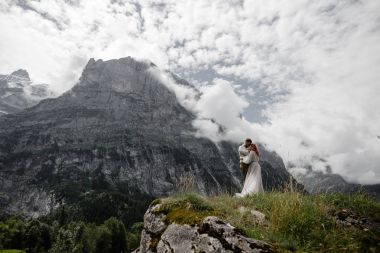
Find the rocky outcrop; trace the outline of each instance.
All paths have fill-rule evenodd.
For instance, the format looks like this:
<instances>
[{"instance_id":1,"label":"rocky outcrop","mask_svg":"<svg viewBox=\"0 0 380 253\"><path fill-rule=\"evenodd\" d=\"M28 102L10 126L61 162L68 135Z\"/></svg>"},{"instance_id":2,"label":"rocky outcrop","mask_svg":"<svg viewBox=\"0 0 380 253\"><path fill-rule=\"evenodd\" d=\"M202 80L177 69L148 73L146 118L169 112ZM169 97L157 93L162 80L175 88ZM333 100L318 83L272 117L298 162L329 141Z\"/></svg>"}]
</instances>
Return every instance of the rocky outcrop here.
<instances>
[{"instance_id":1,"label":"rocky outcrop","mask_svg":"<svg viewBox=\"0 0 380 253\"><path fill-rule=\"evenodd\" d=\"M141 235L140 247L133 252L136 253L141 253L156 252L160 253L169 252L178 252L182 253L191 252L219 252L223 253L234 252L239 252L243 253L247 252L274 252L273 247L266 242L245 237L234 227L230 224L214 216L209 216L204 219L199 226L197 225L180 224L172 223L166 225L164 221L165 215L159 212L160 204L152 204L144 215L144 228Z\"/></svg>"},{"instance_id":2,"label":"rocky outcrop","mask_svg":"<svg viewBox=\"0 0 380 253\"><path fill-rule=\"evenodd\" d=\"M351 226L359 228L365 231L371 231L373 232L380 231L380 222L377 222L367 217L363 217L361 216L357 213L349 209L341 209L333 212L332 215L336 223L340 225L349 227Z\"/></svg>"}]
</instances>

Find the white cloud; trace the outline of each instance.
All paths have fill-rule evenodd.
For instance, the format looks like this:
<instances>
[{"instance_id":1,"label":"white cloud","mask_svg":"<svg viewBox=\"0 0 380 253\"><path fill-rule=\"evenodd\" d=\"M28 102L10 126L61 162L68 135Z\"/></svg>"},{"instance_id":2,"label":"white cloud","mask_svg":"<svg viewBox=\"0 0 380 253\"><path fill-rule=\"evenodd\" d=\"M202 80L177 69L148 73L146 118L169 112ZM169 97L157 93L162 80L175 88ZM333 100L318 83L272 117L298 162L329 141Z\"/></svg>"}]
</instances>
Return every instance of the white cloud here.
<instances>
[{"instance_id":1,"label":"white cloud","mask_svg":"<svg viewBox=\"0 0 380 253\"><path fill-rule=\"evenodd\" d=\"M376 136L380 135L380 102L378 98L380 94L380 2L371 0L358 1L258 0L237 0L193 1L177 0L163 1L137 0L123 1L83 0L75 4L57 0L47 1L20 1L24 6L17 5L17 0L0 2L0 73L9 73L19 68L27 68L35 81L51 83L56 90L63 91L74 85L88 59L92 57L106 60L130 55L137 58L150 59L159 66L182 74L200 84L205 82L194 77L201 71L210 69L216 72L209 80L208 86L201 88L202 95L199 101L192 99L193 91L182 87L172 87L184 104L200 116L193 124L199 128L199 134L205 134L214 139L224 138L234 140L250 136L267 144L281 154L285 160L303 164L307 161L322 171L327 165L350 181L365 183L380 183L380 141ZM239 114L264 113L267 122L250 122L244 118L240 119ZM215 133L220 127L208 119L211 118L226 127L223 137ZM322 162L316 156L327 160Z\"/></svg>"}]
</instances>

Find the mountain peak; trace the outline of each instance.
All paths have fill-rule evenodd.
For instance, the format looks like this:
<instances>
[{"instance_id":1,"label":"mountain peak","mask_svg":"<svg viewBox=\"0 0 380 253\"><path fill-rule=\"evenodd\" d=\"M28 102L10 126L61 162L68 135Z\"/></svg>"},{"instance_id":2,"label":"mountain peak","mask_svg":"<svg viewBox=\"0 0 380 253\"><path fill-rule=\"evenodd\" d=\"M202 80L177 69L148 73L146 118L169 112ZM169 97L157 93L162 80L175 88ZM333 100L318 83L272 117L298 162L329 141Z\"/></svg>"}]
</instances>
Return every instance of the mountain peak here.
<instances>
[{"instance_id":1,"label":"mountain peak","mask_svg":"<svg viewBox=\"0 0 380 253\"><path fill-rule=\"evenodd\" d=\"M156 68L156 65L149 61L143 60L136 60L129 56L123 58L104 61L101 59L96 60L92 58L89 60L79 80L77 87L74 87L74 91L80 87L83 87L99 89L111 89L118 92L136 93L140 94L148 89L158 89L160 81L154 74L148 70L152 68Z\"/></svg>"},{"instance_id":2,"label":"mountain peak","mask_svg":"<svg viewBox=\"0 0 380 253\"><path fill-rule=\"evenodd\" d=\"M94 58L90 58L83 72L84 72L105 67L105 66L112 67L121 67L123 66L132 68L136 70L141 70L139 71L145 70L150 67L157 67L155 64L147 60L137 60L131 57L131 56L127 56L129 57L126 57L104 61L101 59L95 60Z\"/></svg>"},{"instance_id":3,"label":"mountain peak","mask_svg":"<svg viewBox=\"0 0 380 253\"><path fill-rule=\"evenodd\" d=\"M0 75L0 116L4 114L16 113L21 111L26 108L33 106L43 99L56 95L50 90L48 85L46 84L35 83L31 81L29 75L27 71L22 68L7 75Z\"/></svg>"},{"instance_id":4,"label":"mountain peak","mask_svg":"<svg viewBox=\"0 0 380 253\"><path fill-rule=\"evenodd\" d=\"M23 78L30 80L30 79L29 75L27 71L23 69L19 69L19 70L12 72L11 75Z\"/></svg>"}]
</instances>

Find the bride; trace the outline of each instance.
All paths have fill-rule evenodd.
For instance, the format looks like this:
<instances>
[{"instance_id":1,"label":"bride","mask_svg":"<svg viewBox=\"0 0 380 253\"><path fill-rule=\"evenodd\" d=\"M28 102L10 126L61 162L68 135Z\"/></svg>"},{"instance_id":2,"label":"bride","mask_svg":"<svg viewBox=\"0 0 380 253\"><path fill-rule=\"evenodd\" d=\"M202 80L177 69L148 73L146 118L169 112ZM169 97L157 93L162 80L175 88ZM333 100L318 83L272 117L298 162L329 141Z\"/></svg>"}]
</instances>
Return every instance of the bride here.
<instances>
[{"instance_id":1,"label":"bride","mask_svg":"<svg viewBox=\"0 0 380 253\"><path fill-rule=\"evenodd\" d=\"M243 145L239 147L239 152L241 155L241 162L249 166L246 174L243 188L241 193L234 194L238 197L242 197L254 193L263 193L264 191L262 182L261 171L261 167L258 162L259 160L259 151L257 145L250 143L246 141Z\"/></svg>"}]
</instances>

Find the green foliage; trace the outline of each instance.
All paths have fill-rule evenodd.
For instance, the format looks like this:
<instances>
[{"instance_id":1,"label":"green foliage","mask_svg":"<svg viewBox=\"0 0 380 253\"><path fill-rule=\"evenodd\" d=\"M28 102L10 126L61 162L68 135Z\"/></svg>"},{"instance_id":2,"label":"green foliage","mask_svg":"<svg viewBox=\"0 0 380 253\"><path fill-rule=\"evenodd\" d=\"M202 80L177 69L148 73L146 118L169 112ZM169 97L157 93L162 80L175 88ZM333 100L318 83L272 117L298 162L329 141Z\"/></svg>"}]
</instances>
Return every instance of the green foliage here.
<instances>
[{"instance_id":1,"label":"green foliage","mask_svg":"<svg viewBox=\"0 0 380 253\"><path fill-rule=\"evenodd\" d=\"M50 227L46 224L37 220L25 221L22 217L18 216L14 216L0 222L0 249L11 248L25 249L29 252L46 252L51 246L51 231Z\"/></svg>"},{"instance_id":2,"label":"green foliage","mask_svg":"<svg viewBox=\"0 0 380 253\"><path fill-rule=\"evenodd\" d=\"M95 253L111 252L112 244L112 235L108 228L104 226L99 226L101 227L97 228L97 235L95 245Z\"/></svg>"},{"instance_id":3,"label":"green foliage","mask_svg":"<svg viewBox=\"0 0 380 253\"><path fill-rule=\"evenodd\" d=\"M73 222L65 226L60 227L57 232L53 246L49 252L53 253L66 252L77 252L75 253L86 252L84 249L86 246L84 239L83 241L86 225L82 222L77 223Z\"/></svg>"},{"instance_id":4,"label":"green foliage","mask_svg":"<svg viewBox=\"0 0 380 253\"><path fill-rule=\"evenodd\" d=\"M109 191L88 191L80 195L77 202L59 207L59 208L45 218L45 220L58 220L60 225L62 225L76 221L83 221L87 223L93 222L97 224L101 224L110 217L116 217L122 221L126 226L130 226L134 223L142 220L144 213L152 199L151 197L144 195L130 196L119 192Z\"/></svg>"},{"instance_id":5,"label":"green foliage","mask_svg":"<svg viewBox=\"0 0 380 253\"><path fill-rule=\"evenodd\" d=\"M11 217L0 222L1 248L6 249L14 248L23 249L27 252L44 252L55 253L70 252L75 253L108 252L114 253L127 252L127 237L126 230L123 223L119 219L112 217L99 226L92 223L87 224L83 222L71 222L62 226L57 222L53 222L51 226L36 219L28 221L24 220L20 217ZM3 252L12 252L9 249Z\"/></svg>"},{"instance_id":6,"label":"green foliage","mask_svg":"<svg viewBox=\"0 0 380 253\"><path fill-rule=\"evenodd\" d=\"M216 215L214 208L209 204L206 198L199 195L193 192L189 192L184 194L175 196L174 198L169 198L164 201L161 201L161 205L157 212L162 212L167 214L164 220L167 224L174 222L180 224L198 224L207 216L212 215Z\"/></svg>"},{"instance_id":7,"label":"green foliage","mask_svg":"<svg viewBox=\"0 0 380 253\"><path fill-rule=\"evenodd\" d=\"M18 242L19 238L23 238L25 233L26 227L27 224L23 221L21 217L15 216L9 218L2 222L0 222L0 249L9 248L14 248L19 247Z\"/></svg>"},{"instance_id":8,"label":"green foliage","mask_svg":"<svg viewBox=\"0 0 380 253\"><path fill-rule=\"evenodd\" d=\"M104 224L98 226L92 223L86 225L85 223L81 222L78 223L74 222L60 228L54 244L50 252L74 252L78 253L93 252L113 252L117 253L122 252L127 252L127 248L126 233L124 225L121 221L116 218L112 217L105 221Z\"/></svg>"},{"instance_id":9,"label":"green foliage","mask_svg":"<svg viewBox=\"0 0 380 253\"><path fill-rule=\"evenodd\" d=\"M137 247L139 243L141 231L141 227L136 226L126 232L125 226L130 227L137 222L142 221L144 212L153 198L142 194L138 195L125 194L115 191L91 191L81 192L84 188L79 187L74 184L60 184L68 186L68 189L62 188L62 196L69 196L74 195L78 192L78 196L68 199L68 204L63 205L48 215L28 221L20 216L1 218L0 223L0 249L23 249L27 252L106 252L124 252ZM132 242L128 245L129 240ZM107 245L111 245L109 249Z\"/></svg>"},{"instance_id":10,"label":"green foliage","mask_svg":"<svg viewBox=\"0 0 380 253\"><path fill-rule=\"evenodd\" d=\"M51 246L51 229L48 225L37 220L31 220L26 227L25 233L24 246L24 247L28 249L27 251L30 252L47 252L47 251Z\"/></svg>"},{"instance_id":11,"label":"green foliage","mask_svg":"<svg viewBox=\"0 0 380 253\"><path fill-rule=\"evenodd\" d=\"M121 221L114 217L109 218L111 219L106 220L104 224L106 228L110 231L111 235L111 251L109 252L125 252L127 248L126 233L126 231L124 225Z\"/></svg>"},{"instance_id":12,"label":"green foliage","mask_svg":"<svg viewBox=\"0 0 380 253\"><path fill-rule=\"evenodd\" d=\"M142 222L135 222L127 232L128 252L130 252L137 248L140 244L141 234L143 227L144 223Z\"/></svg>"}]
</instances>

